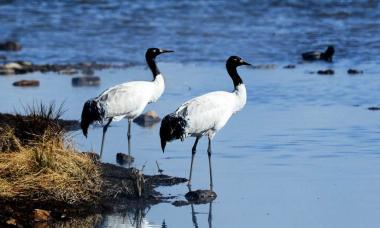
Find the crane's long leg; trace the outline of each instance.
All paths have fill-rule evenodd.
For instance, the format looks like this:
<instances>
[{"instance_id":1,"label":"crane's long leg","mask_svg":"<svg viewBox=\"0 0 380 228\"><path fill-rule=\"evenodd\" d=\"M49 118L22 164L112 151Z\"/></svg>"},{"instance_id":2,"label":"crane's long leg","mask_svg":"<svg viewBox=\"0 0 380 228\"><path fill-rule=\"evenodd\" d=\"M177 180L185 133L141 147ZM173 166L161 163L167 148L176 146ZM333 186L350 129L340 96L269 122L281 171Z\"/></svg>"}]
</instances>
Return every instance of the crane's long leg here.
<instances>
[{"instance_id":1,"label":"crane's long leg","mask_svg":"<svg viewBox=\"0 0 380 228\"><path fill-rule=\"evenodd\" d=\"M128 119L128 131L127 135L128 139L128 155L131 156L131 141L130 143L131 139L131 124L132 120L130 119Z\"/></svg>"},{"instance_id":2,"label":"crane's long leg","mask_svg":"<svg viewBox=\"0 0 380 228\"><path fill-rule=\"evenodd\" d=\"M194 158L196 153L196 149L198 142L200 138L201 137L196 137L195 143L194 144L192 148L192 155L190 169L189 179L188 184L189 190L190 192L191 181L192 177L192 173Z\"/></svg>"},{"instance_id":3,"label":"crane's long leg","mask_svg":"<svg viewBox=\"0 0 380 228\"><path fill-rule=\"evenodd\" d=\"M208 221L209 228L212 228L212 200L209 204L209 208Z\"/></svg>"},{"instance_id":4,"label":"crane's long leg","mask_svg":"<svg viewBox=\"0 0 380 228\"><path fill-rule=\"evenodd\" d=\"M193 226L196 228L200 227L198 225L196 214L194 207L194 205L195 204L191 203L192 218Z\"/></svg>"},{"instance_id":5,"label":"crane's long leg","mask_svg":"<svg viewBox=\"0 0 380 228\"><path fill-rule=\"evenodd\" d=\"M112 121L112 118L110 118L107 123L108 124L104 125L103 130L102 140L101 145L100 158L102 157L103 150L105 138L105 134L106 134L108 128Z\"/></svg>"},{"instance_id":6,"label":"crane's long leg","mask_svg":"<svg viewBox=\"0 0 380 228\"><path fill-rule=\"evenodd\" d=\"M210 183L210 190L213 191L213 187L212 172L211 157L211 140L212 139L208 138L209 139L208 144L208 148L207 150L209 163L209 167Z\"/></svg>"}]
</instances>

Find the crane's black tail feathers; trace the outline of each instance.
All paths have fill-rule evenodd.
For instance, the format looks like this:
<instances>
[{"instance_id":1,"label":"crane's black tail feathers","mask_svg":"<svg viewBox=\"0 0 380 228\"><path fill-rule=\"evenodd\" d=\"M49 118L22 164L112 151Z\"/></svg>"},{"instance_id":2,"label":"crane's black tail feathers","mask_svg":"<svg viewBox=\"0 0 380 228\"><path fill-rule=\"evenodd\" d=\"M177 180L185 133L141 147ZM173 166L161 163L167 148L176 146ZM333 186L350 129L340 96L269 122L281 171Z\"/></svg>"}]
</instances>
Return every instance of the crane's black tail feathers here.
<instances>
[{"instance_id":1,"label":"crane's black tail feathers","mask_svg":"<svg viewBox=\"0 0 380 228\"><path fill-rule=\"evenodd\" d=\"M85 102L82 112L81 117L81 128L83 133L85 137L87 137L89 125L96 121L102 121L103 113L102 111L95 100L89 100Z\"/></svg>"},{"instance_id":2,"label":"crane's black tail feathers","mask_svg":"<svg viewBox=\"0 0 380 228\"><path fill-rule=\"evenodd\" d=\"M170 114L166 116L162 119L160 130L161 147L163 152L164 152L166 144L166 143L176 139L183 139L185 136L185 128L187 124L186 120L182 117L181 116L177 116L174 114Z\"/></svg>"}]
</instances>

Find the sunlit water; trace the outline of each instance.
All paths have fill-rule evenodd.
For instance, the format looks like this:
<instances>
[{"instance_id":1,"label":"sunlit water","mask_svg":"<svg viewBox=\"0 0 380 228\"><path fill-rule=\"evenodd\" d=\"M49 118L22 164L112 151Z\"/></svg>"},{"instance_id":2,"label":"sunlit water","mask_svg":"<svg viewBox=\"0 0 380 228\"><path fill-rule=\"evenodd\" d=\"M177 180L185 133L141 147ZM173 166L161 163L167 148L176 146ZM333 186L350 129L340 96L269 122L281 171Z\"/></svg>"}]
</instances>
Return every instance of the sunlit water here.
<instances>
[{"instance_id":1,"label":"sunlit water","mask_svg":"<svg viewBox=\"0 0 380 228\"><path fill-rule=\"evenodd\" d=\"M209 204L193 206L194 214L191 206L175 207L168 203L156 205L148 210L138 212L141 216L136 219L147 227L160 227L164 221L167 227L194 227L195 223L202 227L248 227L373 227L380 222L380 174L378 170L380 163L380 127L380 113L367 110L368 106L378 105L380 98L377 65L357 66L369 73L357 76L349 76L344 68L331 65L337 72L333 77L307 73L328 66L324 64L300 64L293 70L282 69L282 64L271 70L255 70L242 67L239 71L247 87L248 101L244 109L232 117L228 123L215 137L213 148L213 166L215 190L218 196L212 205L211 217ZM133 67L126 70L109 70L96 72L102 79L100 87L75 88L71 86L71 77L52 73L7 77L0 77L0 88L3 98L0 102L2 112L11 112L22 104L29 104L35 100L65 102L67 119L79 119L83 103L109 86L131 80L151 80L151 73L144 67ZM159 102L149 105L147 110L156 110L161 117L174 110L178 105L192 97L214 90L232 90L232 83L225 71L223 61L212 64L196 64L158 63L166 79L166 90ZM140 168L146 163L144 171L148 174L157 174L156 160L167 175L188 177L193 138L168 144L165 154L161 153L157 125L152 128L142 128L135 124L132 127L132 152L135 157L135 167ZM112 123L106 139L104 161L114 163L116 152L127 152L127 121ZM193 188L208 189L207 139L199 142L194 169ZM72 134L80 149L100 151L101 128L90 128L88 140L78 131ZM103 215L102 226L135 226L133 213ZM184 185L158 188L166 195L183 199L188 187ZM42 80L40 87L27 89L12 87L12 82L21 78Z\"/></svg>"},{"instance_id":2,"label":"sunlit water","mask_svg":"<svg viewBox=\"0 0 380 228\"><path fill-rule=\"evenodd\" d=\"M88 61L142 63L138 57L143 54L146 48L153 46L169 48L178 51L177 55L168 57L171 61L182 62L207 62L222 61L232 53L247 57L253 57L259 62L297 61L300 52L316 49L324 49L329 43L337 46L336 58L342 61L349 61L365 63L370 61L379 63L380 39L378 35L380 28L380 5L378 1L359 0L355 1L336 1L328 0L296 1L292 0L250 1L246 0L238 1L133 1L109 0L25 1L4 0L0 2L0 40L10 39L17 40L24 46L23 51L6 55L11 58L17 58L42 63L51 63Z\"/></svg>"},{"instance_id":3,"label":"sunlit water","mask_svg":"<svg viewBox=\"0 0 380 228\"><path fill-rule=\"evenodd\" d=\"M84 88L71 87L71 76L38 73L12 77L0 77L0 112L11 112L35 101L65 103L67 119L79 119L83 103L111 85L130 80L151 80L150 72L143 66L145 48L155 46L173 49L175 53L159 57L159 65L166 78L166 91L158 103L149 105L148 110L156 110L161 117L172 111L185 100L213 90L232 90L232 84L224 69L224 61L229 55L238 54L253 64L264 63L277 63L279 68L270 70L255 70L244 68L240 70L248 90L248 101L246 107L234 116L214 139L213 166L215 187L218 197L212 204L188 206L176 208L169 203L155 205L150 210L104 215L100 226L139 227L196 227L355 227L374 227L380 223L380 174L379 127L380 113L368 111L366 107L380 104L379 58L380 48L380 4L376 1L291 1L148 1L131 2L127 1L96 0L92 1L0 1L0 41L11 39L19 41L23 47L22 51L13 53L0 53L11 59L20 59L40 63L75 63L83 61L93 61L115 63L135 63L139 66L123 70L111 70L96 72L102 79L100 87ZM133 125L132 147L136 167L140 168L146 163L145 173L157 174L156 160L168 175L188 177L193 138L169 144L164 155L160 150L158 125L148 129ZM112 123L106 140L104 161L115 163L116 152L127 152L127 122ZM281 69L283 65L300 62L300 52L317 49L323 50L329 43L336 46L335 63L331 65L322 63L302 64L293 70ZM199 143L195 164L193 188L208 188L208 166L205 139ZM71 133L80 149L99 151L102 128L91 128L87 141L79 131ZM39 88L14 88L11 83L20 79L37 79L42 82ZM158 189L165 194L182 199L187 190L185 185ZM320 76L308 72L332 67L337 73L333 76ZM349 67L364 70L364 75L349 76L346 72Z\"/></svg>"}]
</instances>

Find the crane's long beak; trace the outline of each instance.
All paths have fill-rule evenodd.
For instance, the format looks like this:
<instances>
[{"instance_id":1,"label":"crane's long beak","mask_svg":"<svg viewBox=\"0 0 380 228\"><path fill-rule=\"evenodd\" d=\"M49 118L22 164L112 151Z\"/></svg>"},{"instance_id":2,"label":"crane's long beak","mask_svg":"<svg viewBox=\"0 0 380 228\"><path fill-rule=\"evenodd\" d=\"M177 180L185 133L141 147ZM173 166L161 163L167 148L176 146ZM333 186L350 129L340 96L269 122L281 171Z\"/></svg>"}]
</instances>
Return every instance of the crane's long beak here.
<instances>
[{"instance_id":1,"label":"crane's long beak","mask_svg":"<svg viewBox=\"0 0 380 228\"><path fill-rule=\"evenodd\" d=\"M166 141L161 139L161 146L163 154L164 154L166 145Z\"/></svg>"},{"instance_id":2,"label":"crane's long beak","mask_svg":"<svg viewBox=\"0 0 380 228\"><path fill-rule=\"evenodd\" d=\"M160 52L163 53L168 53L173 52L175 51L171 50L160 49Z\"/></svg>"},{"instance_id":3,"label":"crane's long beak","mask_svg":"<svg viewBox=\"0 0 380 228\"><path fill-rule=\"evenodd\" d=\"M240 63L242 64L240 65L252 65L250 63L246 62L243 60L242 59Z\"/></svg>"}]
</instances>

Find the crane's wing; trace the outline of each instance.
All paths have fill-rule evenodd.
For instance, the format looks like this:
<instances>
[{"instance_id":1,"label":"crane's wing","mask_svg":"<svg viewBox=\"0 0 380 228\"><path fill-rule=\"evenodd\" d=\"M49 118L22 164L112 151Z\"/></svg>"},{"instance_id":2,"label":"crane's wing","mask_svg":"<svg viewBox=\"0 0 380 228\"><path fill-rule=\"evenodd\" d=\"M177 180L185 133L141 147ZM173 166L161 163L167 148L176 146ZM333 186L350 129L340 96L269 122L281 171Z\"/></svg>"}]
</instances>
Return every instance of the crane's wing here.
<instances>
[{"instance_id":1,"label":"crane's wing","mask_svg":"<svg viewBox=\"0 0 380 228\"><path fill-rule=\"evenodd\" d=\"M216 131L223 127L233 113L233 108L234 102L233 97L231 93L225 92L219 91L221 92L214 92L203 95L192 99L186 102L177 109L175 113L179 116L183 117L187 122L187 128L186 130L188 134L202 134L210 130Z\"/></svg>"},{"instance_id":2,"label":"crane's wing","mask_svg":"<svg viewBox=\"0 0 380 228\"><path fill-rule=\"evenodd\" d=\"M106 116L110 117L121 116L133 116L136 114L141 113L149 101L149 99L151 96L150 91L152 91L152 82L135 81L121 84L110 88L101 93L96 99L100 103L101 103L105 110Z\"/></svg>"}]
</instances>

